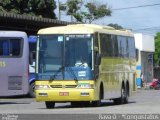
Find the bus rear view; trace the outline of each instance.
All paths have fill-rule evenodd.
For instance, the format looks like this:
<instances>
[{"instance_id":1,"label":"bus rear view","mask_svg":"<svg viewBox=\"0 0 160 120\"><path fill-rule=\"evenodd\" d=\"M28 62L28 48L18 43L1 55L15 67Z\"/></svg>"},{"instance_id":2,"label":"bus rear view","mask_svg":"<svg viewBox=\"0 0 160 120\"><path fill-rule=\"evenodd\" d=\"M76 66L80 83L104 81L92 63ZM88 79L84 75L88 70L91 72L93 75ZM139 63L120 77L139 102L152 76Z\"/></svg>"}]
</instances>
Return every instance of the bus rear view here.
<instances>
[{"instance_id":1,"label":"bus rear view","mask_svg":"<svg viewBox=\"0 0 160 120\"><path fill-rule=\"evenodd\" d=\"M13 31L0 31L0 83L1 81L0 88L0 96L12 96L23 95L27 94L29 90L28 77L29 52L27 36L25 32Z\"/></svg>"}]
</instances>

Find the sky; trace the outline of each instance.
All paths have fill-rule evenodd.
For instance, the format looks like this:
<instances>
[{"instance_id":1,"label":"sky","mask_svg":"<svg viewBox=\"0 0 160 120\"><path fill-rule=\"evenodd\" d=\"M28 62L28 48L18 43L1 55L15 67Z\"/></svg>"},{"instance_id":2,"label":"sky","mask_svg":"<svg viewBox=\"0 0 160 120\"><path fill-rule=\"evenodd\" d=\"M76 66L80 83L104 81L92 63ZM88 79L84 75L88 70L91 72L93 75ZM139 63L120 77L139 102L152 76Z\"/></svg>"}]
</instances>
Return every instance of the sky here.
<instances>
[{"instance_id":1,"label":"sky","mask_svg":"<svg viewBox=\"0 0 160 120\"><path fill-rule=\"evenodd\" d=\"M153 35L156 35L157 32L160 32L160 0L82 0L85 1L93 1L102 4L106 4L110 7L112 11L112 15L111 16L107 16L93 22L95 24L103 25L107 25L111 23L120 25L121 26L124 28L128 29L132 29L135 32ZM65 13L62 13L61 20L65 21L69 21L71 20L70 17L65 15ZM65 3L66 0L59 0L62 3ZM146 6L144 7L137 7L138 6ZM132 8L131 10L131 7L136 7L138 8ZM122 8L129 8L127 9L120 9ZM58 13L56 10L57 16L58 18ZM58 0L57 0L55 1L57 2ZM157 4L159 5L154 5ZM151 6L148 6L149 5ZM116 10L117 9L119 10Z\"/></svg>"}]
</instances>

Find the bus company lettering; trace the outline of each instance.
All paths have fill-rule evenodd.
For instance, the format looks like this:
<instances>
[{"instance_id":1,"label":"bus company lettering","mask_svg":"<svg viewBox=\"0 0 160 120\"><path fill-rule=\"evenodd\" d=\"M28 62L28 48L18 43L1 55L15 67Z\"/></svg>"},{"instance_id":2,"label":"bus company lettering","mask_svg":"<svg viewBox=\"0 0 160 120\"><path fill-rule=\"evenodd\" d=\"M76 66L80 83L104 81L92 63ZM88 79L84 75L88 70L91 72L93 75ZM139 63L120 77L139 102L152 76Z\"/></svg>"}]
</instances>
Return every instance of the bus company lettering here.
<instances>
[{"instance_id":1,"label":"bus company lettering","mask_svg":"<svg viewBox=\"0 0 160 120\"><path fill-rule=\"evenodd\" d=\"M109 120L113 120L118 118L117 117L115 114L99 114L99 119L102 120L107 120L105 119Z\"/></svg>"}]
</instances>

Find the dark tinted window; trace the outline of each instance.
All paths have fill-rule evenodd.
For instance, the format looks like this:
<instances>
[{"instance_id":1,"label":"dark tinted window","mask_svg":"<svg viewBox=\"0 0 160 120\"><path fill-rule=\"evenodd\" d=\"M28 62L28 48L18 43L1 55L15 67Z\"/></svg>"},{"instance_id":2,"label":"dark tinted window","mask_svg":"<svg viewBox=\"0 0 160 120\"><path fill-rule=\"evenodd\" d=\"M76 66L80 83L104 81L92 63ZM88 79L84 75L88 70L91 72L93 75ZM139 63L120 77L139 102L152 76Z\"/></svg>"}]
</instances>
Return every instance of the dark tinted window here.
<instances>
[{"instance_id":1,"label":"dark tinted window","mask_svg":"<svg viewBox=\"0 0 160 120\"><path fill-rule=\"evenodd\" d=\"M127 57L128 53L127 54L128 50L128 46L127 37L121 36L116 37L118 38L118 47L119 53L119 57Z\"/></svg>"},{"instance_id":2,"label":"dark tinted window","mask_svg":"<svg viewBox=\"0 0 160 120\"><path fill-rule=\"evenodd\" d=\"M129 50L129 57L131 58L135 58L136 57L136 53L135 44L134 38L130 37L128 38Z\"/></svg>"},{"instance_id":3,"label":"dark tinted window","mask_svg":"<svg viewBox=\"0 0 160 120\"><path fill-rule=\"evenodd\" d=\"M95 33L94 38L94 43L96 47L99 47L98 42L98 33Z\"/></svg>"},{"instance_id":4,"label":"dark tinted window","mask_svg":"<svg viewBox=\"0 0 160 120\"><path fill-rule=\"evenodd\" d=\"M103 34L100 35L100 40L101 52L102 56L112 57L113 55L113 46L112 42L111 35Z\"/></svg>"},{"instance_id":5,"label":"dark tinted window","mask_svg":"<svg viewBox=\"0 0 160 120\"><path fill-rule=\"evenodd\" d=\"M100 40L101 52L102 56L109 57L121 57L128 58L135 57L135 46L134 39L133 37L121 36L114 35L104 34L100 34Z\"/></svg>"},{"instance_id":6,"label":"dark tinted window","mask_svg":"<svg viewBox=\"0 0 160 120\"><path fill-rule=\"evenodd\" d=\"M19 57L21 55L22 47L22 39L16 38L0 38L0 56L3 57L9 57L7 56L12 57Z\"/></svg>"},{"instance_id":7,"label":"dark tinted window","mask_svg":"<svg viewBox=\"0 0 160 120\"><path fill-rule=\"evenodd\" d=\"M36 42L33 42L29 43L29 49L31 53L32 51L33 57L34 62L36 58Z\"/></svg>"},{"instance_id":8,"label":"dark tinted window","mask_svg":"<svg viewBox=\"0 0 160 120\"><path fill-rule=\"evenodd\" d=\"M118 57L119 53L118 48L118 40L116 35L112 35L112 40L113 46L112 44L113 48L113 55L114 57Z\"/></svg>"}]
</instances>

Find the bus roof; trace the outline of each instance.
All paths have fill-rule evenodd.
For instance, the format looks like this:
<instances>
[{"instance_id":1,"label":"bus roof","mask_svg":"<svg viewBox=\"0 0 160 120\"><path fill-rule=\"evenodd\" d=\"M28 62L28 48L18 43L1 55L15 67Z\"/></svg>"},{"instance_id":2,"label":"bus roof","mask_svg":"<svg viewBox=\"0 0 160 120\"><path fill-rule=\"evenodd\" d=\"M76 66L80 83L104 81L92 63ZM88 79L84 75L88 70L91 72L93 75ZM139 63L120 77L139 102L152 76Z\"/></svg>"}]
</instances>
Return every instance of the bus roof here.
<instances>
[{"instance_id":1,"label":"bus roof","mask_svg":"<svg viewBox=\"0 0 160 120\"><path fill-rule=\"evenodd\" d=\"M41 29L38 31L38 34L91 34L96 32L103 33L113 34L120 35L129 36L133 36L133 33L129 30L117 30L112 27L106 26L97 25L91 24L74 24L72 25L62 26L56 27L52 27Z\"/></svg>"},{"instance_id":2,"label":"bus roof","mask_svg":"<svg viewBox=\"0 0 160 120\"><path fill-rule=\"evenodd\" d=\"M24 32L20 31L0 31L0 37L26 37L28 35Z\"/></svg>"}]
</instances>

